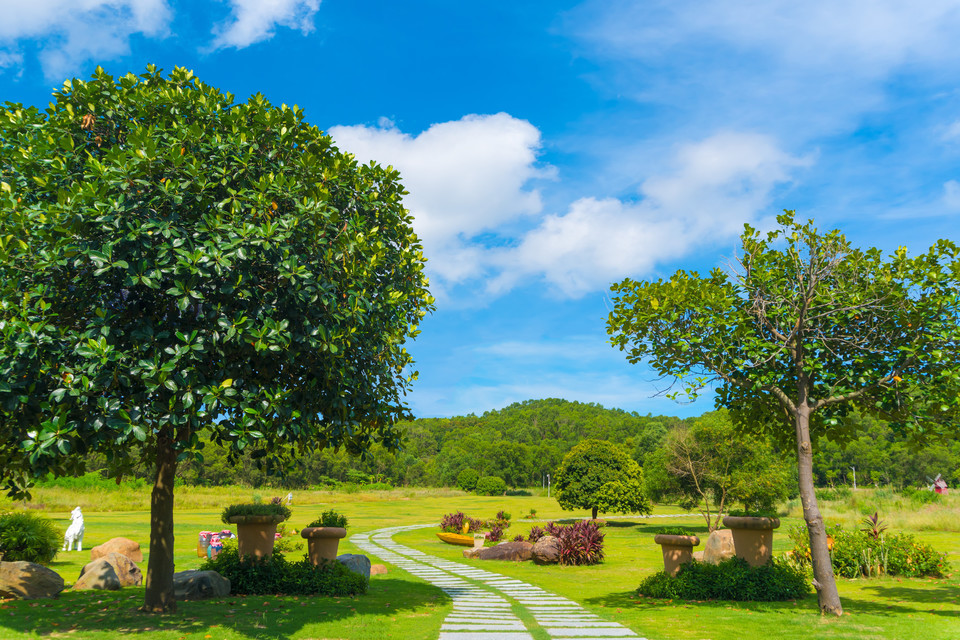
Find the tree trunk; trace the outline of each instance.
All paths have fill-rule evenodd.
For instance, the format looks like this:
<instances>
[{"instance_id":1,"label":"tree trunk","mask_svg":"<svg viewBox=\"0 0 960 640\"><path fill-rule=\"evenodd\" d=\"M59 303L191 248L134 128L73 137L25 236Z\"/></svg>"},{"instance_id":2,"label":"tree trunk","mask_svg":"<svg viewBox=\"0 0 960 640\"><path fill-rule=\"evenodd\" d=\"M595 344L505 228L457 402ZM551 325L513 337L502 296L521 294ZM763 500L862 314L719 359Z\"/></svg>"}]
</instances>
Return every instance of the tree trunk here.
<instances>
[{"instance_id":1,"label":"tree trunk","mask_svg":"<svg viewBox=\"0 0 960 640\"><path fill-rule=\"evenodd\" d=\"M598 508L599 507L596 506L592 507L592 519L596 520L598 515Z\"/></svg>"},{"instance_id":2,"label":"tree trunk","mask_svg":"<svg viewBox=\"0 0 960 640\"><path fill-rule=\"evenodd\" d=\"M829 613L840 616L843 612L834 576L825 527L818 505L814 490L812 456L812 448L809 432L810 409L806 402L802 400L795 415L798 450L798 466L800 495L803 507L804 519L807 524L814 577L814 586L817 590L819 607L823 614Z\"/></svg>"},{"instance_id":3,"label":"tree trunk","mask_svg":"<svg viewBox=\"0 0 960 640\"><path fill-rule=\"evenodd\" d=\"M174 483L177 460L177 455L173 445L172 427L165 426L158 435L156 476L151 498L151 532L146 582L145 601L142 611L157 613L171 613L176 611L173 587L174 561L174 531L173 527Z\"/></svg>"}]
</instances>

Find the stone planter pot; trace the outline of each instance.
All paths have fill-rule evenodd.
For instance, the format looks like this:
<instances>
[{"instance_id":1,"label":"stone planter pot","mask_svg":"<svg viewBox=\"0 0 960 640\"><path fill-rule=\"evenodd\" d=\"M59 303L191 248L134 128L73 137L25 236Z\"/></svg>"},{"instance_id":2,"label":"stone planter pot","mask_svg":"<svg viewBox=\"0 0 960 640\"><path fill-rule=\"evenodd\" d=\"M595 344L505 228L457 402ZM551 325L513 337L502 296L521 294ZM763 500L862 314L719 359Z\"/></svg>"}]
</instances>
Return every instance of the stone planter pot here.
<instances>
[{"instance_id":1,"label":"stone planter pot","mask_svg":"<svg viewBox=\"0 0 960 640\"><path fill-rule=\"evenodd\" d=\"M253 516L234 516L229 518L229 522L237 525L238 550L240 557L250 556L261 559L272 557L277 525L285 520L282 516L260 515Z\"/></svg>"},{"instance_id":2,"label":"stone planter pot","mask_svg":"<svg viewBox=\"0 0 960 640\"><path fill-rule=\"evenodd\" d=\"M654 539L655 543L661 545L665 572L672 576L676 575L680 565L690 562L692 559L692 549L699 544L700 540L697 536L661 534L657 534Z\"/></svg>"},{"instance_id":3,"label":"stone planter pot","mask_svg":"<svg viewBox=\"0 0 960 640\"><path fill-rule=\"evenodd\" d=\"M308 541L308 554L310 562L314 565L320 564L321 559L336 560L339 540L345 537L347 529L336 527L307 527L301 530L301 536Z\"/></svg>"},{"instance_id":4,"label":"stone planter pot","mask_svg":"<svg viewBox=\"0 0 960 640\"><path fill-rule=\"evenodd\" d=\"M736 555L744 560L751 566L761 566L770 561L772 554L772 546L773 530L780 526L779 518L771 517L727 516L723 520L723 524L731 530Z\"/></svg>"}]
</instances>

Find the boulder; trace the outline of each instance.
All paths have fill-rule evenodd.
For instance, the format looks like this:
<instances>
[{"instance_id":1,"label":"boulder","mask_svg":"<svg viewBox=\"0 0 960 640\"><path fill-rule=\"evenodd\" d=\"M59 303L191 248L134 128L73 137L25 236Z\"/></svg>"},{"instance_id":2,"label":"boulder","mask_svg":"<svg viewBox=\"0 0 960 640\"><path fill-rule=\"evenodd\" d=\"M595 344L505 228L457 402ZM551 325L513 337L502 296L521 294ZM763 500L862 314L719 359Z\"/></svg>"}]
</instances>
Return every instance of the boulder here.
<instances>
[{"instance_id":1,"label":"boulder","mask_svg":"<svg viewBox=\"0 0 960 640\"><path fill-rule=\"evenodd\" d=\"M117 537L91 549L91 559L94 560L101 558L111 553L118 553L127 557L135 563L139 563L143 561L143 555L139 543L123 537Z\"/></svg>"},{"instance_id":2,"label":"boulder","mask_svg":"<svg viewBox=\"0 0 960 640\"><path fill-rule=\"evenodd\" d=\"M721 530L716 530L711 533L704 547L702 561L715 564L735 556L735 551L732 533L728 528Z\"/></svg>"},{"instance_id":3,"label":"boulder","mask_svg":"<svg viewBox=\"0 0 960 640\"><path fill-rule=\"evenodd\" d=\"M116 575L120 581L121 586L140 586L143 581L142 573L139 567L129 557L113 552L86 565L81 571L81 578L87 570L100 562L106 562L112 566Z\"/></svg>"},{"instance_id":4,"label":"boulder","mask_svg":"<svg viewBox=\"0 0 960 640\"><path fill-rule=\"evenodd\" d=\"M532 556L533 544L527 542L507 541L492 547L486 547L469 550L464 552L465 557L485 560L499 560L522 561L530 560Z\"/></svg>"},{"instance_id":5,"label":"boulder","mask_svg":"<svg viewBox=\"0 0 960 640\"><path fill-rule=\"evenodd\" d=\"M73 591L94 590L119 590L122 585L120 579L111 563L106 558L100 558L91 562L84 566L79 577L72 587Z\"/></svg>"},{"instance_id":6,"label":"boulder","mask_svg":"<svg viewBox=\"0 0 960 640\"><path fill-rule=\"evenodd\" d=\"M52 570L39 564L25 561L7 562L0 561L0 597L22 599L56 598L64 588L64 581L62 577Z\"/></svg>"},{"instance_id":7,"label":"boulder","mask_svg":"<svg viewBox=\"0 0 960 640\"><path fill-rule=\"evenodd\" d=\"M560 548L558 538L550 535L544 535L534 545L532 551L532 557L535 563L540 564L553 564L559 562Z\"/></svg>"},{"instance_id":8,"label":"boulder","mask_svg":"<svg viewBox=\"0 0 960 640\"><path fill-rule=\"evenodd\" d=\"M384 575L388 573L386 566L382 564L372 564L370 571L371 576L376 575Z\"/></svg>"},{"instance_id":9,"label":"boulder","mask_svg":"<svg viewBox=\"0 0 960 640\"><path fill-rule=\"evenodd\" d=\"M350 570L364 576L368 581L371 574L371 562L367 556L360 554L342 554L337 556L336 560L345 566Z\"/></svg>"},{"instance_id":10,"label":"boulder","mask_svg":"<svg viewBox=\"0 0 960 640\"><path fill-rule=\"evenodd\" d=\"M196 600L229 596L231 587L230 581L215 571L189 570L175 573L173 578L174 586L174 596L176 600Z\"/></svg>"},{"instance_id":11,"label":"boulder","mask_svg":"<svg viewBox=\"0 0 960 640\"><path fill-rule=\"evenodd\" d=\"M693 552L692 557L695 561L703 562L704 552L704 550L700 550L698 551Z\"/></svg>"}]
</instances>

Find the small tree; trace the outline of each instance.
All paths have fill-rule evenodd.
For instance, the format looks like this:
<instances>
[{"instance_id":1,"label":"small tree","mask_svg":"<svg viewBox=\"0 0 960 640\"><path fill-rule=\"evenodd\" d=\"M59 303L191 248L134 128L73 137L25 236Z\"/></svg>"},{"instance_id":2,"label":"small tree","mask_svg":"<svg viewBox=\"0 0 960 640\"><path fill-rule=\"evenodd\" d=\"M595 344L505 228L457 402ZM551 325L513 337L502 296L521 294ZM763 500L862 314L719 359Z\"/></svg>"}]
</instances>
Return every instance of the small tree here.
<instances>
[{"instance_id":1,"label":"small tree","mask_svg":"<svg viewBox=\"0 0 960 640\"><path fill-rule=\"evenodd\" d=\"M735 424L745 432L765 432L797 446L800 495L809 534L820 611L840 615L842 610L832 570L825 529L814 492L812 458L816 438L849 439L856 423L843 420L851 410L880 414L921 439L955 432L960 380L960 262L956 245L942 239L925 254L910 259L902 248L886 260L878 249L857 250L837 231L820 234L812 223L797 224L791 211L778 217L781 228L763 237L748 225L742 237L742 253L733 274L716 269L706 277L680 271L666 281L640 282L628 279L612 286L616 304L607 321L613 344L628 353L629 362L645 361L664 376L687 383L683 392L694 398L707 384L718 383L716 405L730 407Z\"/></svg>"},{"instance_id":2,"label":"small tree","mask_svg":"<svg viewBox=\"0 0 960 640\"><path fill-rule=\"evenodd\" d=\"M737 434L725 410L703 415L690 426L684 425L671 430L661 448L650 456L644 470L647 494L657 500L667 496L679 498L680 506L689 509L698 507L710 531L718 527L724 510L737 503L749 511L767 511L789 496L789 487L793 480L785 463L774 451L766 437L753 434Z\"/></svg>"},{"instance_id":3,"label":"small tree","mask_svg":"<svg viewBox=\"0 0 960 640\"><path fill-rule=\"evenodd\" d=\"M476 489L480 477L478 472L474 469L468 467L462 470L457 477L457 487L464 491L472 491Z\"/></svg>"},{"instance_id":4,"label":"small tree","mask_svg":"<svg viewBox=\"0 0 960 640\"><path fill-rule=\"evenodd\" d=\"M395 422L408 413L402 399L415 375L403 344L432 306L423 271L424 259L401 200L404 192L395 170L358 164L292 107L274 107L260 94L241 104L178 67L166 79L151 65L145 74L115 79L98 68L91 81L68 80L45 112L8 103L0 112L0 475L21 496L24 476L78 473L90 452L105 453L111 473L120 476L142 461L154 469L145 610L173 611L173 485L178 462L201 457L201 435L250 455L269 470L293 451L332 447L360 454L377 442L392 450L400 444Z\"/></svg>"},{"instance_id":5,"label":"small tree","mask_svg":"<svg viewBox=\"0 0 960 640\"><path fill-rule=\"evenodd\" d=\"M644 495L642 473L638 464L626 453L610 442L599 440L585 440L568 452L555 473L554 482L558 502L564 510L591 509L593 519L597 518L598 512L635 513L645 514L650 512L650 506Z\"/></svg>"}]
</instances>

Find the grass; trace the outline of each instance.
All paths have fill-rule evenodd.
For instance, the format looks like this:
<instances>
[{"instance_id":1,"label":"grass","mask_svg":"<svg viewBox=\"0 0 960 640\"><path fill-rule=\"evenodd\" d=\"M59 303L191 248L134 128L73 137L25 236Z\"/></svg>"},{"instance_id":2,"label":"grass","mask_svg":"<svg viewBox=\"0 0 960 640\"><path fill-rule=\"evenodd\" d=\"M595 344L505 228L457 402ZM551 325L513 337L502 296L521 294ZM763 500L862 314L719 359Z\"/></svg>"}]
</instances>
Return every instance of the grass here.
<instances>
[{"instance_id":1,"label":"grass","mask_svg":"<svg viewBox=\"0 0 960 640\"><path fill-rule=\"evenodd\" d=\"M700 518L611 519L606 529L606 561L591 567L540 567L527 563L495 563L463 559L460 549L440 542L431 528L395 535L396 541L433 554L515 577L575 600L601 615L651 638L713 640L767 637L774 628L779 638L954 638L960 625L960 536L953 515L958 495L948 500L931 508L881 503L877 508L895 530L897 521L913 524L905 530L948 554L955 573L944 580L908 579L839 580L839 587L846 613L841 619L820 617L814 596L787 603L669 602L638 598L634 592L642 577L662 568L659 547L651 541L657 529L681 525L706 539L706 528ZM288 640L326 638L365 639L388 638L435 639L451 604L441 590L392 567L387 575L373 577L368 595L355 598L232 597L224 601L180 603L178 613L167 617L138 613L144 589L130 587L119 592L64 592L57 601L7 601L0 604L0 638L75 637L112 640L136 633L146 639L282 638ZM448 490L400 490L389 492L338 494L325 491L295 492L290 529L304 526L331 506L349 517L349 534L391 526L439 521L443 514L459 509L477 517L490 518L501 508L515 515L505 539L527 532L534 523L519 518L534 507L541 519L585 516L587 512L561 512L555 500L544 497L475 497ZM252 497L250 488L214 489L178 488L175 525L177 570L199 567L195 536L200 529L223 529L218 516L223 505ZM139 541L147 555L149 513L145 510L97 511L110 503L92 503L86 511L85 549L118 535ZM34 500L63 506L47 513L65 527L69 522L69 509L90 498L64 489L51 489L51 494ZM859 526L862 511L869 508L870 496L859 492L856 505L825 503L826 519L844 519L845 526ZM61 552L51 566L71 584L90 555L86 552ZM791 545L785 533L775 535L775 553L787 551ZM136 504L141 498L120 490L116 504ZM782 530L801 522L794 514L783 517ZM679 513L675 507L659 506L654 513ZM340 553L359 551L344 539ZM951 524L939 531L927 526L946 520ZM280 491L260 490L265 500Z\"/></svg>"}]
</instances>

